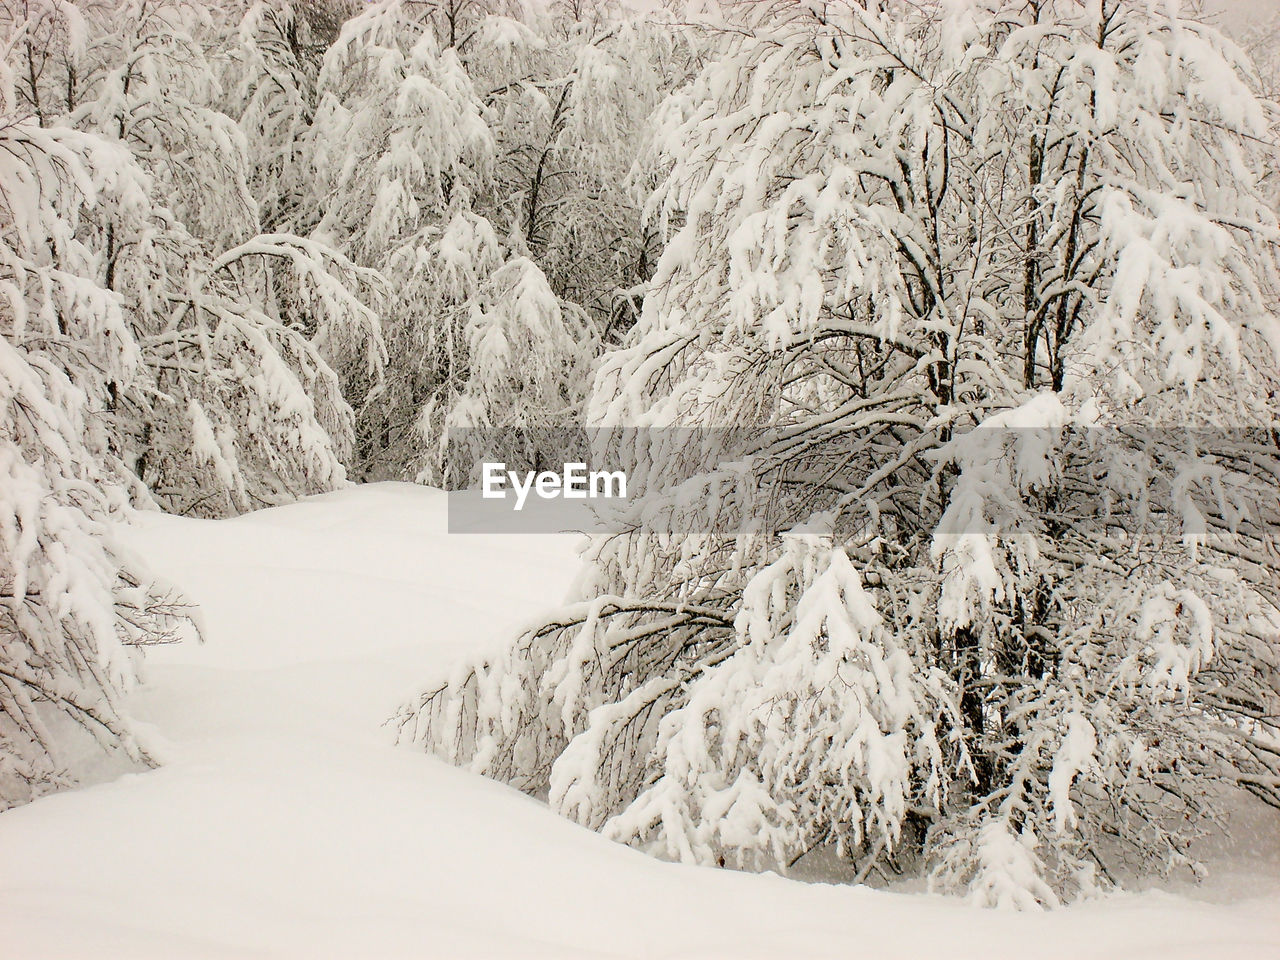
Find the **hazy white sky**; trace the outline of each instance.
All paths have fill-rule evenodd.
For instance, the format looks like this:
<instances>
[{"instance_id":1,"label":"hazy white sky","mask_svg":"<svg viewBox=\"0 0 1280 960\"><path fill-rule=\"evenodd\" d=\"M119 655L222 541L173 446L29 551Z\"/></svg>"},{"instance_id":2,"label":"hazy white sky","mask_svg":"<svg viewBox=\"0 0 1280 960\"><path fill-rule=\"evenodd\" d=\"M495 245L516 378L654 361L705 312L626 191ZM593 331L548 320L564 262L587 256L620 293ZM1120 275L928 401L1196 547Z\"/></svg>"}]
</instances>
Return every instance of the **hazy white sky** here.
<instances>
[{"instance_id":1,"label":"hazy white sky","mask_svg":"<svg viewBox=\"0 0 1280 960\"><path fill-rule=\"evenodd\" d=\"M1280 13L1280 0L1205 0L1206 11L1221 12L1223 26L1229 29L1238 30L1247 27L1251 21L1259 21L1268 19L1272 16Z\"/></svg>"}]
</instances>

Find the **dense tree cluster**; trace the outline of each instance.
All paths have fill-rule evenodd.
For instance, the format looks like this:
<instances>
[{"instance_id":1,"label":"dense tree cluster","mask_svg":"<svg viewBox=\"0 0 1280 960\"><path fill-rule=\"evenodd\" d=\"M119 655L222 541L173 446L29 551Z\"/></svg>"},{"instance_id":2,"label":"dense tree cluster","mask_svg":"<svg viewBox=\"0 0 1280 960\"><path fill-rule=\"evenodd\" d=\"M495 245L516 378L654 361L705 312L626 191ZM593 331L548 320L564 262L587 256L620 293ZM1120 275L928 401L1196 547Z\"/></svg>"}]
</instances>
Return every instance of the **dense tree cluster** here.
<instances>
[{"instance_id":1,"label":"dense tree cluster","mask_svg":"<svg viewBox=\"0 0 1280 960\"><path fill-rule=\"evenodd\" d=\"M665 238L636 328L598 363L589 408L594 427L761 427L751 455L708 459L705 435L691 430L687 456L667 451L627 532L594 540L577 601L521 636L503 659L471 665L403 712L403 733L456 762L543 795L562 813L615 838L685 861L783 869L816 848L833 847L864 877L912 870L986 904L1055 905L1137 871L1195 865L1189 846L1227 789L1241 788L1280 808L1277 501L1280 329L1275 318L1277 221L1263 180L1274 144L1252 67L1239 49L1209 26L1119 0L923 3L727 3L706 31L702 71L660 107L641 164L656 179L645 212ZM794 523L791 534L753 533L749 521L767 514ZM734 535L672 536L671 530L738 532Z\"/></svg>"},{"instance_id":2,"label":"dense tree cluster","mask_svg":"<svg viewBox=\"0 0 1280 960\"><path fill-rule=\"evenodd\" d=\"M1208 25L1138 0L725 0L709 3L272 0L0 0L0 800L22 800L74 774L50 717L67 716L109 748L146 758L121 709L134 646L174 637L186 608L119 546L112 524L138 506L215 517L334 488L353 479L405 478L454 487L472 479L447 444L461 427L506 432L552 458L560 424L667 431L662 455L630 479L641 495L622 532L592 540L574 602L404 708L403 734L451 760L544 797L561 813L617 839L687 862L781 868L830 847L862 878L912 870L987 904L1054 905L1138 870L1195 866L1189 845L1230 788L1280 808L1280 551L1280 339L1272 82L1239 48ZM751 449L708 450L706 428L746 428Z\"/></svg>"}]
</instances>

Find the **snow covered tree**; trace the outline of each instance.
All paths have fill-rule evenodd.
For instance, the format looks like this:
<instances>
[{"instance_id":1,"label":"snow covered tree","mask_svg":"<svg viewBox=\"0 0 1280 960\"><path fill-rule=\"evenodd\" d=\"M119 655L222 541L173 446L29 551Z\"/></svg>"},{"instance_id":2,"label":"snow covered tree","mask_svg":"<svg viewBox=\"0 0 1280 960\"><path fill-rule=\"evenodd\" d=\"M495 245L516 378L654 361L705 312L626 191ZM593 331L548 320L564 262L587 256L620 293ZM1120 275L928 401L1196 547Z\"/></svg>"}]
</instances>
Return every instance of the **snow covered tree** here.
<instances>
[{"instance_id":1,"label":"snow covered tree","mask_svg":"<svg viewBox=\"0 0 1280 960\"><path fill-rule=\"evenodd\" d=\"M476 54L476 69L484 72L499 150L496 174L499 195L529 256L542 267L557 295L582 307L595 319L604 338L632 324L640 285L649 278L658 238L641 220L632 165L648 128L647 119L667 91L685 78L695 46L685 29L651 16L638 16L612 0L549 3L533 24L539 39L538 56L523 73L484 68L498 58Z\"/></svg>"},{"instance_id":2,"label":"snow covered tree","mask_svg":"<svg viewBox=\"0 0 1280 960\"><path fill-rule=\"evenodd\" d=\"M141 342L158 394L140 399L123 421L121 448L136 473L167 507L178 512L217 515L290 500L343 486L354 443L354 415L342 391L342 381L329 361L358 366L376 384L385 360L377 317L359 296L381 288L380 279L319 242L285 234L262 234L210 260L197 260L170 280L155 262L138 264L174 285L161 291L166 313L144 311L151 292L139 276L135 314L149 321ZM166 260L194 247L180 242L163 252Z\"/></svg>"},{"instance_id":3,"label":"snow covered tree","mask_svg":"<svg viewBox=\"0 0 1280 960\"><path fill-rule=\"evenodd\" d=\"M397 292L383 319L388 349L395 355L411 359L362 412L361 441L365 470L381 476L419 467L424 446L418 424L431 399L454 388L466 367L465 305L504 258L492 224L472 209L473 196L482 191L493 162L494 143L472 82L447 38L458 34L457 5L392 1L373 5L348 22L326 54L319 79L320 103L312 134L313 160L318 176L317 194L327 199L317 233L332 240L357 261L377 268ZM446 416L448 401L436 403Z\"/></svg>"},{"instance_id":4,"label":"snow covered tree","mask_svg":"<svg viewBox=\"0 0 1280 960\"><path fill-rule=\"evenodd\" d=\"M113 453L132 470L163 505L176 511L219 515L341 485L354 441L353 415L335 368L355 367L376 385L384 359L377 318L363 301L374 296L381 280L318 241L282 233L260 233L256 202L249 189L246 141L235 121L218 109L222 89L205 48L225 25L217 10L178 3L147 3L129 6L53 4L39 17L13 18L15 38L43 28L42 62L63 64L70 77L63 101L45 92L51 68L25 70L36 79L15 89L14 110L35 112L47 127L78 128L123 145L138 172L126 201L93 204L77 219L77 236L100 255L87 260L89 280L121 299L121 312L140 351L140 378L107 381L104 404Z\"/></svg>"},{"instance_id":5,"label":"snow covered tree","mask_svg":"<svg viewBox=\"0 0 1280 960\"><path fill-rule=\"evenodd\" d=\"M1251 23L1238 39L1257 71L1257 86L1268 102L1280 102L1280 48L1276 45L1280 38L1280 15L1273 14L1269 19ZM1273 150L1269 162L1269 167L1263 183L1274 199L1280 190L1280 166ZM1270 119L1271 135L1276 138L1280 129L1280 113L1272 111ZM1273 199L1273 206L1280 205Z\"/></svg>"},{"instance_id":6,"label":"snow covered tree","mask_svg":"<svg viewBox=\"0 0 1280 960\"><path fill-rule=\"evenodd\" d=\"M421 420L424 426L439 422L437 404L448 413L438 431L438 447L423 475L451 488L478 481L477 464L497 457L507 462L536 464L552 462L563 447L563 433L576 419L581 398L580 385L587 381L594 344L590 318L580 309L555 297L543 272L527 258L514 257L493 273L467 304L467 377L460 386L449 385L428 401Z\"/></svg>"},{"instance_id":7,"label":"snow covered tree","mask_svg":"<svg viewBox=\"0 0 1280 960\"><path fill-rule=\"evenodd\" d=\"M93 281L95 253L76 237L76 220L86 208L103 201L136 202L145 184L124 148L69 129L49 129L4 115L0 127L0 425L0 807L22 802L71 781L95 754L85 743L144 762L149 758L120 708L133 674L132 646L175 639L186 614L181 598L151 576L118 542L111 522L126 515L131 497L147 498L113 455L103 407L109 385L143 377L142 355L116 296ZM0 73L0 109L12 109L13 93Z\"/></svg>"},{"instance_id":8,"label":"snow covered tree","mask_svg":"<svg viewBox=\"0 0 1280 960\"><path fill-rule=\"evenodd\" d=\"M168 207L191 233L215 250L236 244L257 232L257 207L249 191L245 139L234 120L216 108L223 92L205 44L220 28L215 9L192 3L133 0L122 4L97 5L85 11L86 43L84 49L56 51L76 74L74 97L69 91L66 108L47 116L46 122L63 121L123 142L151 177L154 197ZM121 240L108 237L108 270L120 252Z\"/></svg>"},{"instance_id":9,"label":"snow covered tree","mask_svg":"<svg viewBox=\"0 0 1280 960\"><path fill-rule=\"evenodd\" d=\"M371 5L345 24L319 75L320 104L310 136L324 216L315 229L356 261L380 270L399 294L384 318L390 353L417 359L395 370L375 402L362 408L359 430L363 469L369 476L420 476L433 482L450 482L437 452L446 446L451 425L525 423L538 416L549 422L580 410L585 384L577 358L592 354L609 331L630 324L636 284L646 278L656 239L643 226L628 179L645 119L679 60L673 36L607 2L523 6L399 0ZM559 304L538 314L554 322L545 357L530 356L545 371L561 369L561 384L543 394L547 405L477 411L478 397L503 402L482 384L495 382L500 371L482 369L483 357L472 356L472 318L514 275L539 271Z\"/></svg>"},{"instance_id":10,"label":"snow covered tree","mask_svg":"<svg viewBox=\"0 0 1280 960\"><path fill-rule=\"evenodd\" d=\"M311 36L312 25L299 5L284 0L280 2L252 2L239 24L223 68L225 112L234 118L246 141L245 153L249 162L248 189L259 205L258 213L261 224L270 231L307 233L319 214L311 207L304 145L315 110L315 79L325 42Z\"/></svg>"},{"instance_id":11,"label":"snow covered tree","mask_svg":"<svg viewBox=\"0 0 1280 960\"><path fill-rule=\"evenodd\" d=\"M185 512L218 514L340 485L353 440L353 416L330 362L363 363L374 381L384 360L376 316L362 300L380 280L317 241L282 233L260 233L240 129L215 106L220 93L205 46L218 32L217 12L185 4L141 3L124 5L25 0L0 6L0 469L0 802L20 802L70 780L93 762L85 742L141 762L149 759L121 707L135 667L132 647L174 639L191 617L178 595L153 579L121 545L113 528L133 507L162 505Z\"/></svg>"},{"instance_id":12,"label":"snow covered tree","mask_svg":"<svg viewBox=\"0 0 1280 960\"><path fill-rule=\"evenodd\" d=\"M1052 905L1138 870L1191 865L1187 846L1213 810L1214 790L1239 787L1280 808L1276 477L1280 478L1276 220L1260 185L1268 120L1240 51L1206 25L1120 0L930 3L727 3L708 66L661 108L646 162L658 180L646 209L666 237L635 330L597 371L588 422L604 428L752 427L754 443L710 457L705 429L633 479L643 491L631 531L594 541L576 602L520 636L503 658L470 665L401 713L402 733L453 761L542 795L578 821L682 861L785 867L819 845L835 844L865 876L925 864L936 882L987 904Z\"/></svg>"}]
</instances>

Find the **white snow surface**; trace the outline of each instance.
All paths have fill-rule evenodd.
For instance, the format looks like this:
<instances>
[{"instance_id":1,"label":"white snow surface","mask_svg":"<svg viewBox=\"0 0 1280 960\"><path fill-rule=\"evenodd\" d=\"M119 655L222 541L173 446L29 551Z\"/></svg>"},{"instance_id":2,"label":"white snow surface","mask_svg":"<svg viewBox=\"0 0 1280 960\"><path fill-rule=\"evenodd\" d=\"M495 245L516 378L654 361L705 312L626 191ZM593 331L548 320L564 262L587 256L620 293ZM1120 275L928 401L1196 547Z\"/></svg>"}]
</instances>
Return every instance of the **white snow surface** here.
<instances>
[{"instance_id":1,"label":"white snow surface","mask_svg":"<svg viewBox=\"0 0 1280 960\"><path fill-rule=\"evenodd\" d=\"M576 567L575 537L446 534L444 494L412 485L378 483L222 522L149 515L128 533L135 548L203 605L207 640L151 650L132 705L166 764L155 771L132 772L0 814L0 958L150 958L229 957L751 957L1212 958L1280 958L1280 896L1272 826L1224 851L1215 878L1206 884L1118 895L1045 914L982 910L939 896L823 884L659 862L557 817L536 800L394 743L386 717L450 664L485 644L498 646L525 619L560 602Z\"/></svg>"}]
</instances>

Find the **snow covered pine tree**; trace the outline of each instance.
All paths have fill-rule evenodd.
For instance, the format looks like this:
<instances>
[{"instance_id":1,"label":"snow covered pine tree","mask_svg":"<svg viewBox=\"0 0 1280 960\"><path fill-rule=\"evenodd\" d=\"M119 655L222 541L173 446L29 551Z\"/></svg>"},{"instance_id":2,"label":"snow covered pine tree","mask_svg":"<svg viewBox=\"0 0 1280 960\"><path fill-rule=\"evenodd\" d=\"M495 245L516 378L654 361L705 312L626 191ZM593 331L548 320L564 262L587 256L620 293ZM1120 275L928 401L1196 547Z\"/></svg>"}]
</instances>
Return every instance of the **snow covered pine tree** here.
<instances>
[{"instance_id":1,"label":"snow covered pine tree","mask_svg":"<svg viewBox=\"0 0 1280 960\"><path fill-rule=\"evenodd\" d=\"M1280 328L1275 318L1277 222L1259 187L1269 119L1244 56L1213 29L1149 3L1114 1L823 3L728 3L706 30L705 69L661 108L643 164L657 182L646 209L667 240L630 339L602 359L591 398L591 426L767 426L749 470L699 459L700 443L672 462L683 479L735 495L703 498L682 529L723 521L745 532L764 506L797 525L784 535L676 536L645 526L592 541L577 601L521 635L503 658L471 664L401 712L401 733L454 762L547 797L555 809L610 836L683 861L782 868L824 845L853 861L857 877L914 869L984 905L1051 906L1139 872L1194 865L1188 849L1223 790L1242 789L1280 809L1277 502ZM690 510L649 477L646 516Z\"/></svg>"}]
</instances>

